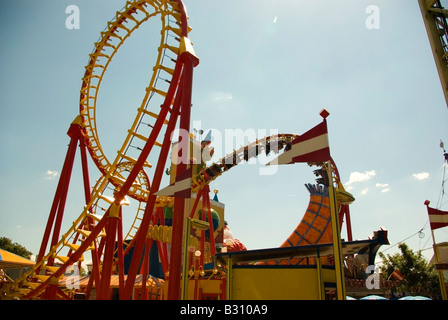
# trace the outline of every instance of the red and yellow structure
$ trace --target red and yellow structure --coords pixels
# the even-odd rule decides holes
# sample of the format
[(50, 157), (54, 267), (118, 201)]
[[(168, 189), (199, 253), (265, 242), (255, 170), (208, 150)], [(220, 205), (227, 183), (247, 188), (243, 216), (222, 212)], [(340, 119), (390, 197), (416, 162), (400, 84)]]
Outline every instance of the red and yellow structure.
[[(372, 244), (352, 242), (349, 210), (348, 206), (354, 199), (343, 188), (334, 162), (314, 163), (325, 181), (319, 181), (317, 185), (308, 185), (310, 200), (307, 211), (296, 229), (280, 248), (252, 252), (233, 248), (224, 241), (224, 204), (210, 198), (209, 184), (234, 166), (257, 156), (289, 149), (297, 134), (280, 134), (255, 141), (209, 165), (195, 158), (195, 150), (208, 147), (192, 138), (186, 139), (181, 134), (190, 131), (193, 72), (199, 61), (189, 37), (190, 28), (185, 7), (181, 0), (135, 0), (127, 2), (101, 34), (93, 49), (83, 77), (80, 91), (79, 114), (69, 128), (70, 143), (46, 226), (36, 264), (23, 277), (1, 289), (6, 298), (19, 297), (23, 299), (72, 299), (76, 294), (87, 299), (222, 299), (272, 298), (281, 299), (308, 299), (343, 298), (343, 261), (335, 255), (352, 254)], [(98, 94), (107, 69), (120, 47), (144, 22), (157, 19), (161, 22), (161, 35), (152, 76), (141, 104), (136, 107), (136, 117), (115, 157), (109, 159), (100, 143), (97, 122)], [(65, 233), (61, 233), (68, 188), (78, 145), (80, 152), (85, 202), (80, 213)], [(188, 196), (158, 196), (171, 153), (170, 182), (175, 184), (189, 174)], [(65, 272), (74, 266), (80, 268), (84, 260), (91, 261), (89, 275), (73, 279), (71, 288), (67, 288)], [(136, 208), (135, 220), (127, 232), (123, 225), (124, 206)], [(88, 153), (101, 175), (91, 187), (87, 157)], [(340, 229), (345, 220), (349, 243), (340, 244)], [(171, 138), (176, 129), (180, 133), (174, 148)], [(279, 290), (269, 290), (267, 284), (273, 281), (277, 283)], [(332, 295), (328, 291), (332, 284), (336, 286), (337, 296)], [(175, 161), (176, 155), (180, 157), (179, 150), (191, 153)], [(157, 160), (154, 164), (148, 162), (149, 158)]]
[(448, 15), (448, 10), (444, 8), (440, 0), (418, 0), (418, 1), (432, 51), (435, 63), (438, 73), (442, 89), (447, 105), (448, 107), (448, 27), (447, 19)]

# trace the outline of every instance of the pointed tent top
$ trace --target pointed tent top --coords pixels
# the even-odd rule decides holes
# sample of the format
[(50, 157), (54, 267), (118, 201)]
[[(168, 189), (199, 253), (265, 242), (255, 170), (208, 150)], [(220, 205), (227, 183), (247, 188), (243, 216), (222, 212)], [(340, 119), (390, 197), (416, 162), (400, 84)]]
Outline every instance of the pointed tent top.
[(204, 142), (210, 142), (212, 141), (211, 130), (207, 133), (206, 137), (201, 141)]
[(213, 200), (217, 202), (219, 202), (217, 194), (218, 194), (218, 190), (216, 189), (215, 188), (214, 193), (215, 194)]
[(330, 114), (325, 108), (321, 110), (319, 114), (320, 114), (323, 119), (326, 119)]

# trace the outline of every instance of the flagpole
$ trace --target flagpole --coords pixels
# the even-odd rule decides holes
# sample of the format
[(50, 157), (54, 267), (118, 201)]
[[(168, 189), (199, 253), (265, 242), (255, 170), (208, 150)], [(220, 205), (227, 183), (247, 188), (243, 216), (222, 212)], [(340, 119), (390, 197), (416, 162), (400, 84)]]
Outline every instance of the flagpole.
[[(191, 218), (187, 215), (185, 222), (185, 228), (183, 236), (183, 260), (182, 273), (181, 300), (188, 300), (188, 280), (189, 258), (189, 240), (191, 229)], [(188, 207), (189, 209), (189, 204)]]
[(326, 161), (326, 168), (329, 180), (329, 189), (328, 187), (331, 220), (333, 244), (335, 264), (336, 281), (337, 291), (337, 296), (338, 300), (346, 300), (345, 283), (344, 273), (343, 266), (342, 247), (340, 235), (340, 230), (337, 211), (336, 209), (337, 207), (335, 190), (333, 180), (331, 165), (331, 160)]
[(326, 119), (330, 114), (326, 109), (322, 109), (319, 114), (324, 119), (321, 123), (307, 131), (293, 140), (289, 149), (266, 165), (272, 165), (289, 164), (301, 162), (312, 163), (321, 163), (327, 173), (329, 180), (328, 190), (332, 232), (332, 238), (335, 263), (335, 271), (337, 290), (337, 296), (338, 300), (346, 300), (345, 283), (343, 264), (342, 249), (340, 234), (340, 229), (336, 198), (336, 193), (334, 185), (332, 169), (331, 167), (332, 163), (330, 152)]
[[(338, 216), (337, 206), (336, 191), (334, 186), (331, 155), (329, 159), (326, 163), (326, 169), (328, 177), (329, 183), (328, 189), (329, 197), (330, 211), (332, 232), (333, 248), (335, 263), (336, 284), (337, 288), (337, 296), (338, 300), (346, 300), (345, 279), (344, 274), (342, 248), (340, 233), (339, 214)], [(326, 109), (322, 109), (320, 114), (326, 127), (326, 119), (329, 115), (329, 113)], [(329, 141), (328, 144), (329, 147)]]
[[(440, 289), (442, 297), (442, 300), (447, 300), (447, 294), (445, 286), (444, 276), (442, 270), (437, 270), (437, 273), (439, 280)], [(435, 238), (434, 231), (432, 227), (430, 227), (433, 242), (433, 246), (435, 261), (434, 265), (437, 266), (438, 263), (440, 263), (440, 257), (437, 244)], [(424, 204), (429, 208), (430, 201), (426, 200)]]
[[(442, 300), (447, 300), (447, 295), (444, 278), (443, 271), (441, 270), (437, 270), (442, 298)], [(433, 246), (435, 257), (435, 265), (436, 267), (439, 262), (440, 264), (440, 257), (437, 244), (435, 240), (434, 230), (431, 229), (431, 231), (433, 242)]]

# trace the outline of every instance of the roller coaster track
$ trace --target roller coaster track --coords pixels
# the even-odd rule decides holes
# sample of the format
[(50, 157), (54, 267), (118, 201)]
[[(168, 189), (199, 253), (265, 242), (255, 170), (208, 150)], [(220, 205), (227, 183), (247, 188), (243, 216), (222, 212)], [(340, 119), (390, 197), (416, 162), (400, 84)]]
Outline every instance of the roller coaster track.
[[(284, 149), (288, 150), (290, 143), (298, 136), (293, 134), (279, 134), (260, 139), (245, 146), (243, 146), (203, 169), (197, 174), (193, 176), (193, 182), (192, 191), (198, 193), (211, 182), (234, 167), (258, 156), (262, 153), (269, 155), (271, 152), (278, 153)], [(101, 216), (86, 210), (85, 210), (79, 219), (73, 223), (73, 227), (63, 236), (61, 241), (54, 248), (42, 261), (47, 261), (52, 255), (62, 262), (66, 261), (66, 257), (59, 255), (56, 249), (64, 246), (68, 246), (73, 249), (76, 248), (75, 244), (66, 240), (75, 239), (77, 232), (86, 238), (91, 232), (75, 226), (82, 224), (89, 219), (96, 221), (101, 221)], [(144, 214), (146, 202), (141, 201), (133, 223), (124, 241), (126, 248), (130, 248), (135, 240), (135, 235), (139, 228)], [(171, 239), (172, 228), (165, 226), (158, 226), (154, 222), (150, 227), (148, 233), (148, 237), (160, 242), (169, 243)], [(92, 204), (92, 208), (99, 210), (105, 211), (108, 204), (113, 203), (113, 199), (103, 196), (101, 190), (105, 185), (104, 181), (105, 177), (102, 177), (93, 189), (98, 195), (93, 197), (97, 201)], [(172, 198), (158, 197), (158, 202), (157, 206), (163, 207), (172, 202)], [(123, 162), (118, 166), (123, 170), (129, 170), (133, 163), (128, 162)], [(101, 247), (101, 241), (105, 236), (104, 229), (97, 238), (96, 245)], [(138, 179), (138, 185), (144, 185), (148, 182), (144, 175)], [(334, 180), (339, 181), (339, 179), (336, 168)], [(39, 279), (43, 280), (44, 279), (41, 275)], [(27, 293), (29, 289), (22, 291)], [(119, 262), (115, 259), (115, 263)]]
[[(279, 134), (277, 135), (269, 136), (253, 142), (234, 151), (203, 169), (198, 173), (193, 175), (192, 180), (192, 191), (197, 192), (224, 173), (229, 171), (232, 167), (256, 157), (263, 153), (268, 156), (271, 152), (278, 153), (284, 149), (284, 151), (290, 150), (291, 142), (299, 135), (295, 134)], [(342, 200), (343, 187), (340, 178), (338, 170), (334, 161), (331, 161), (332, 166), (333, 180), (336, 188), (339, 188), (341, 192), (340, 196)], [(310, 166), (323, 166), (323, 163), (309, 163)]]
[(267, 137), (253, 142), (236, 150), (210, 165), (192, 177), (192, 191), (197, 192), (205, 186), (233, 167), (245, 161), (255, 158), (263, 152), (268, 155), (271, 151), (277, 153), (285, 148), (288, 149), (292, 141), (298, 135), (290, 134), (280, 134)]
[[(187, 34), (181, 27), (182, 23), (182, 15), (179, 11), (179, 3), (175, 1), (133, 1), (126, 4), (122, 11), (116, 13), (115, 19), (108, 23), (107, 28), (102, 32), (99, 40), (95, 43), (95, 47), (90, 56), (82, 82), (80, 97), (80, 113), (89, 143), (88, 148), (93, 160), (103, 175), (108, 177), (108, 181), (120, 189), (127, 177), (116, 171), (120, 162), (129, 162), (135, 164), (138, 157), (139, 146), (147, 142), (150, 131), (154, 129), (155, 121), (161, 115), (156, 111), (152, 111), (148, 108), (152, 99), (158, 102), (166, 98), (175, 70), (176, 59), (180, 52), (180, 39)], [(152, 76), (143, 100), (137, 111), (136, 117), (114, 161), (109, 161), (101, 146), (97, 125), (97, 109), (98, 93), (107, 69), (116, 53), (125, 42), (143, 23), (156, 16), (160, 16), (162, 25), (159, 49)], [(133, 185), (127, 194), (139, 200), (147, 200), (149, 191), (143, 189), (138, 185)], [(161, 147), (162, 142), (154, 141), (154, 146)], [(150, 168), (151, 164), (145, 162), (143, 167)], [(162, 125), (167, 125), (169, 121), (165, 120)], [(134, 144), (137, 148), (131, 148)]]
[[(151, 185), (145, 169), (153, 167), (146, 160), (154, 146), (161, 148), (158, 166), (158, 173), (162, 171), (168, 153), (170, 142), (167, 138), (174, 130), (182, 105), (187, 105), (188, 89), (182, 88), (182, 83), (189, 82), (192, 74), (185, 66), (196, 63), (187, 61), (194, 54), (188, 35), (190, 29), (184, 5), (180, 0), (161, 0), (143, 1), (128, 1), (109, 23), (96, 43), (86, 67), (80, 92), (80, 116), (78, 122), (91, 157), (102, 175), (93, 188), (90, 197), (81, 214), (58, 242), (52, 244), (47, 254), (41, 257), (34, 267), (14, 284), (14, 288), (8, 287), (6, 294), (21, 295), (25, 300), (40, 297), (49, 298), (68, 298), (57, 286), (58, 280), (69, 266), (81, 262), (86, 251), (91, 250), (97, 261), (94, 272), (97, 283), (97, 292), (102, 291), (105, 298), (109, 287), (107, 283), (111, 270), (105, 270), (105, 259), (111, 261), (117, 252), (106, 248), (113, 248), (116, 237), (119, 242), (129, 239), (133, 241), (145, 218), (145, 211), (149, 217), (157, 204), (157, 199), (153, 201), (151, 208), (147, 208)], [(143, 100), (137, 111), (137, 115), (125, 139), (114, 160), (110, 161), (102, 149), (97, 128), (97, 108), (98, 94), (107, 69), (119, 49), (132, 34), (136, 30), (145, 22), (159, 16), (162, 25), (160, 42), (152, 75)], [(121, 206), (128, 204), (127, 196), (140, 201), (135, 219), (124, 240), (122, 236), (121, 223)], [(157, 140), (165, 128), (164, 142)], [(155, 175), (156, 184), (160, 184), (161, 175)], [(160, 108), (149, 109), (157, 103)], [(100, 282), (100, 273), (105, 280)], [(145, 223), (149, 226), (150, 216)]]
[(440, 81), (447, 106), (448, 108), (448, 20), (447, 22), (448, 14), (448, 10), (442, 6), (441, 0), (418, 0), (422, 16), (425, 26), (439, 76)]
[[(172, 251), (176, 240), (179, 244), (179, 233), (164, 226), (160, 228), (156, 225), (161, 217), (160, 209), (168, 204), (176, 206), (176, 199), (157, 196), (171, 144), (171, 136), (180, 117), (180, 128), (189, 128), (189, 109), (191, 105), (191, 87), (192, 69), (198, 62), (188, 38), (189, 29), (186, 12), (181, 0), (136, 0), (128, 2), (106, 26), (92, 52), (82, 80), (79, 115), (69, 131), (78, 127), (80, 144), (86, 147), (101, 175), (86, 198), (86, 203), (81, 213), (64, 234), (59, 237), (59, 231), (53, 233), (53, 239), (46, 254), (40, 254), (34, 267), (14, 283), (3, 290), (7, 295), (30, 299), (68, 299), (68, 295), (59, 285), (60, 278), (71, 265), (79, 266), (84, 259), (84, 254), (91, 251), (93, 268), (89, 286), (95, 285), (97, 297), (107, 300), (110, 290), (110, 278), (114, 267), (118, 266), (120, 281), (120, 298), (127, 299), (131, 297), (135, 278), (140, 269), (140, 257), (148, 255), (147, 241), (172, 242)], [(101, 146), (97, 123), (98, 95), (106, 71), (120, 47), (144, 22), (157, 17), (161, 18), (161, 38), (152, 75), (143, 100), (137, 110), (137, 115), (113, 161), (109, 160)], [(207, 190), (210, 183), (236, 165), (256, 157), (262, 153), (268, 154), (289, 148), (296, 135), (292, 134), (280, 134), (258, 140), (238, 149), (194, 174), (192, 178), (192, 191), (198, 194)], [(138, 201), (137, 213), (130, 228), (123, 238), (122, 206), (130, 204), (128, 197)], [(159, 148), (156, 167), (151, 181), (147, 172), (152, 166), (147, 160), (154, 147)], [(123, 274), (124, 256), (133, 247), (134, 254), (126, 282)], [(44, 239), (41, 249), (48, 247)], [(170, 279), (174, 279), (174, 274), (171, 270)], [(76, 136), (71, 133), (72, 143)], [(167, 260), (163, 270), (167, 270)], [(115, 246), (120, 242), (124, 246)]]

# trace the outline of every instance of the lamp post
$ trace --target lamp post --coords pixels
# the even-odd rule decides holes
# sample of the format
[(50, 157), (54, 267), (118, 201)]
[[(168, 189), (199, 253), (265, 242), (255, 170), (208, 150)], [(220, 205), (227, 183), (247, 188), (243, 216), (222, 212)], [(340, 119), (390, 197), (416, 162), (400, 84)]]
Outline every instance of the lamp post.
[(333, 251), (335, 262), (336, 283), (337, 289), (337, 300), (346, 300), (345, 287), (345, 283), (343, 266), (342, 247), (340, 235), (340, 228), (338, 218), (337, 210), (336, 191), (334, 187), (331, 165), (331, 160), (326, 162), (326, 167), (327, 173), (329, 180), (329, 189), (328, 187), (329, 197), (330, 211), (332, 232), (333, 244)]
[(198, 219), (194, 219), (187, 217), (186, 219), (184, 236), (183, 243), (184, 241), (183, 252), (183, 258), (182, 277), (182, 281), (181, 300), (188, 300), (188, 277), (189, 255), (190, 237), (191, 229), (191, 225), (200, 230), (205, 230), (209, 228), (209, 224), (206, 222)]

